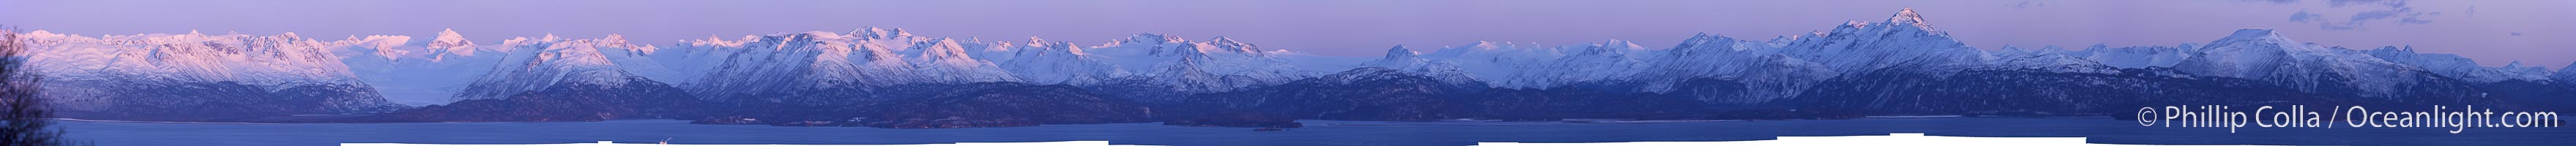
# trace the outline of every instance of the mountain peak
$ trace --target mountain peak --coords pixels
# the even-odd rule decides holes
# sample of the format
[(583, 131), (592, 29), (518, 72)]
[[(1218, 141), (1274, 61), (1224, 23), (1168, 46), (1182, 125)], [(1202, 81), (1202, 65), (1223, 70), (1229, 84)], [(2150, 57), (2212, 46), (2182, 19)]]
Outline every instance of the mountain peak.
[(2260, 44), (2275, 45), (2279, 46), (2278, 49), (2304, 50), (2311, 47), (2300, 47), (2303, 43), (2290, 39), (2279, 33), (2269, 29), (2241, 29), (2228, 36), (2212, 42), (2213, 46), (2219, 46), (2219, 44), (2231, 44), (2231, 42), (2250, 42)]
[(2418, 54), (2411, 46), (2402, 47), (2396, 46), (2383, 46), (2375, 49), (2367, 50), (2369, 52), (2382, 52), (2396, 54)]
[(2230, 35), (2224, 38), (2233, 40), (2236, 39), (2269, 39), (2282, 38), (2280, 34), (2270, 29), (2241, 29), (2234, 32)]
[(1059, 41), (1050, 42), (1038, 37), (1030, 37), (1024, 45), (1026, 49), (1034, 49), (1032, 50), (1020, 50), (1023, 51), (1052, 52), (1059, 52), (1075, 54), (1086, 54), (1080, 46), (1076, 46), (1069, 42)]
[(466, 41), (466, 39), (462, 37), (462, 35), (452, 29), (445, 29), (437, 35), (434, 39), (434, 41), (449, 42)]
[(1363, 62), (1359, 67), (1366, 68), (1376, 68), (1380, 67), (1389, 68), (1405, 68), (1409, 69), (1414, 68), (1421, 67), (1430, 61), (1420, 57), (1422, 53), (1414, 51), (1402, 45), (1397, 45), (1390, 48), (1382, 58), (1368, 62)]
[(2561, 70), (2556, 71), (2553, 80), (2558, 80), (2564, 82), (2576, 83), (2576, 63), (2572, 63), (2567, 66), (2561, 68)]
[(1211, 38), (1208, 42), (1215, 45), (1226, 46), (1249, 46), (1249, 44), (1240, 42), (1225, 36), (1218, 36)]
[(1623, 40), (1615, 39), (1606, 40), (1604, 46), (1616, 47), (1627, 48), (1643, 48), (1636, 45), (1632, 42)]
[(615, 44), (626, 44), (627, 40), (620, 34), (613, 33), (608, 35), (602, 39), (602, 43)]
[(1237, 41), (1224, 36), (1218, 36), (1213, 38), (1208, 42), (1209, 44), (1224, 50), (1233, 52), (1258, 54), (1263, 52), (1255, 45)]
[(890, 30), (888, 29), (876, 27), (861, 27), (846, 34), (859, 38), (874, 39), (881, 39), (914, 36), (900, 28), (895, 28)]
[(2572, 63), (2565, 67), (2562, 67), (2561, 71), (2558, 71), (2558, 73), (2563, 74), (2576, 74), (2576, 63)]
[(2523, 64), (2523, 62), (2516, 60), (2517, 61), (2513, 61), (2506, 65), (2500, 68), (2509, 69), (2517, 69), (2530, 68), (2530, 67)]
[(1384, 60), (1408, 60), (1416, 57), (1419, 53), (1405, 47), (1402, 45), (1398, 45), (1391, 48), (1387, 53), (1384, 58)]
[(1629, 51), (1636, 50), (1642, 50), (1643, 47), (1635, 45), (1630, 42), (1622, 40), (1613, 39), (1600, 43), (1590, 43), (1586, 44), (1581, 48), (1575, 48), (1578, 52), (1574, 52), (1575, 54), (1586, 55), (1623, 55)]
[[(1874, 22), (1873, 21), (1855, 20), (1848, 21), (1831, 31), (1819, 31), (1811, 32), (1809, 36), (1799, 36), (1802, 37), (1823, 37), (1838, 34), (1850, 34), (1854, 31), (1921, 31), (1922, 35), (1926, 35), (1947, 36), (1946, 32), (1941, 31), (1931, 26), (1920, 14), (1915, 12), (1911, 8), (1906, 8), (1890, 16), (1887, 20)], [(1789, 40), (1794, 40), (1798, 38), (1789, 38)], [(1909, 27), (1913, 29), (1901, 29)]]
[(913, 49), (923, 51), (921, 56), (924, 60), (931, 61), (966, 60), (971, 60), (967, 52), (963, 47), (956, 39), (948, 38), (937, 38), (929, 41), (925, 41), (915, 45)]
[(450, 29), (446, 29), (439, 33), (427, 46), (433, 55), (429, 60), (433, 62), (439, 62), (444, 60), (448, 54), (463, 56), (474, 56), (475, 44), (469, 40), (465, 39), (462, 35)]
[(1150, 33), (1139, 33), (1131, 36), (1119, 42), (1128, 43), (1151, 43), (1158, 44), (1168, 42), (1180, 42), (1184, 40), (1166, 35)]
[(439, 34), (432, 39), (428, 47), (439, 48), (459, 46), (468, 45), (472, 45), (470, 41), (466, 39), (460, 34), (451, 29), (440, 32)]
[(1210, 42), (1215, 43), (1239, 43), (1238, 41), (1228, 38), (1230, 37), (1224, 36), (1216, 36), (1212, 38), (1211, 37)]
[(1910, 8), (1905, 8), (1900, 11), (1890, 18), (1888, 22), (1892, 23), (1901, 24), (1924, 24), (1925, 22), (1921, 15)]
[(1736, 39), (1716, 34), (1711, 34), (1703, 32), (1685, 40), (1673, 48), (1673, 52), (1687, 54), (1715, 50), (1735, 50), (1732, 46), (1737, 41)]
[(2012, 45), (2007, 44), (2000, 47), (1999, 51), (2003, 52), (2018, 53), (2027, 52), (2028, 50), (2023, 49), (2020, 47)]

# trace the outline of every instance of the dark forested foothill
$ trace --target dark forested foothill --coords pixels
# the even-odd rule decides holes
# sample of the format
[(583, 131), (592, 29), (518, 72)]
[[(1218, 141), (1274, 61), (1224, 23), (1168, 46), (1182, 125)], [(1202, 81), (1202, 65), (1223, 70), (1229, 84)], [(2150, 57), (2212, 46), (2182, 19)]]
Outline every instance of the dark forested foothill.
[(943, 90), (910, 90), (929, 92), (921, 94), (928, 96), (873, 103), (854, 103), (846, 105), (804, 105), (780, 103), (763, 104), (763, 100), (740, 100), (724, 105), (735, 105), (715, 115), (721, 118), (707, 118), (692, 122), (703, 124), (757, 124), (781, 126), (856, 126), (887, 128), (945, 128), (1034, 126), (1044, 124), (1089, 124), (1149, 122), (1156, 109), (1129, 101), (1101, 96), (1071, 86), (1059, 85), (1034, 85), (1019, 83), (990, 82), (954, 85), (913, 85), (920, 87), (943, 87)]
[(597, 121), (621, 119), (671, 119), (703, 117), (706, 105), (683, 91), (657, 82), (627, 82), (623, 85), (568, 84), (534, 92), (521, 93), (505, 99), (480, 99), (460, 101), (444, 105), (434, 105), (371, 116), (351, 122), (540, 122), (563, 121)]

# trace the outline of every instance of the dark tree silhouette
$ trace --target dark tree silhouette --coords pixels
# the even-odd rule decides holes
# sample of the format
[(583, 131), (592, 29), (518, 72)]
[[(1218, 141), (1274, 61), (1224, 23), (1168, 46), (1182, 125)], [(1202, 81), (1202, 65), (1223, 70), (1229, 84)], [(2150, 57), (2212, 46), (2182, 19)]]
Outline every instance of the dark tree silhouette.
[(52, 116), (51, 111), (45, 110), (45, 101), (35, 96), (38, 86), (36, 77), (27, 66), (27, 43), (13, 27), (9, 29), (0, 29), (0, 106), (6, 106), (0, 113), (0, 126), (0, 145), (19, 146), (55, 146), (66, 145), (67, 141), (62, 137), (65, 132), (58, 128), (52, 127), (54, 123), (46, 118)]

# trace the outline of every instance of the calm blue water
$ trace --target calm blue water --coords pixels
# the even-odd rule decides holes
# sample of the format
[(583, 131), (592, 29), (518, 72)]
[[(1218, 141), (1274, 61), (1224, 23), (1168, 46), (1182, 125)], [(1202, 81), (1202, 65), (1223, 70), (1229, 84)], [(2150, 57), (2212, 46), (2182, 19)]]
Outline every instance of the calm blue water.
[(73, 138), (111, 146), (142, 145), (242, 145), (275, 146), (306, 145), (323, 146), (349, 142), (382, 143), (590, 143), (601, 139), (632, 143), (661, 141), (668, 137), (674, 144), (906, 144), (971, 142), (1010, 142), (1104, 140), (1117, 144), (1178, 145), (1468, 145), (1478, 142), (1579, 142), (1767, 140), (1777, 136), (1824, 136), (1881, 135), (1900, 132), (1944, 136), (2030, 137), (2092, 137), (2091, 143), (2140, 144), (2285, 144), (2308, 145), (2576, 145), (2576, 128), (2473, 128), (2462, 134), (2449, 134), (2447, 128), (2356, 128), (2312, 129), (2248, 128), (2232, 134), (2221, 128), (2173, 128), (2136, 126), (2134, 122), (2092, 118), (1938, 118), (1934, 119), (1875, 119), (1764, 121), (1642, 124), (1588, 124), (1545, 122), (1428, 122), (1304, 121), (1310, 127), (1281, 131), (1252, 131), (1248, 128), (1182, 127), (1146, 123), (1130, 124), (1059, 125), (1028, 127), (940, 129), (887, 129), (856, 127), (784, 127), (741, 125), (695, 125), (680, 121), (658, 120), (630, 120), (593, 122), (515, 123), (288, 124), (180, 124), (92, 122), (63, 122)]

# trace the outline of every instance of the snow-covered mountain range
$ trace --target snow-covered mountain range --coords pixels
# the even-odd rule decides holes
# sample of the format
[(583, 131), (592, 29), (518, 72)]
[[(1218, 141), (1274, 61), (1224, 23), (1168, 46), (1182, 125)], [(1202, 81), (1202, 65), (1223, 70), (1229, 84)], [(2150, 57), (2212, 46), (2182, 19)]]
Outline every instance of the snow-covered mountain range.
[(547, 36), (540, 38), (519, 37), (503, 41), (499, 46), (510, 47), (512, 51), (482, 76), (475, 80), (454, 97), (459, 100), (488, 99), (503, 99), (526, 92), (533, 92), (570, 84), (582, 84), (613, 87), (627, 85), (631, 82), (658, 82), (650, 79), (673, 79), (681, 77), (646, 56), (656, 51), (657, 47), (633, 45), (617, 34), (599, 39), (569, 39)]
[(2576, 64), (2572, 64), (2562, 68), (2554, 73), (2551, 78), (2553, 80), (2558, 81), (2562, 84), (2576, 84)]
[(2127, 82), (2233, 83), (2239, 79), (2311, 93), (2378, 98), (2448, 98), (2490, 92), (2471, 85), (2513, 81), (2576, 85), (2576, 65), (2554, 71), (2517, 62), (2504, 67), (2485, 67), (2458, 55), (2419, 53), (2409, 46), (2362, 50), (2300, 42), (2268, 29), (2245, 29), (2209, 42), (2162, 46), (2113, 47), (2097, 45), (2074, 51), (2052, 46), (2033, 49), (2007, 46), (1989, 50), (1969, 46), (1937, 28), (1923, 16), (1907, 8), (1884, 20), (1847, 22), (1827, 30), (1753, 41), (1703, 32), (1671, 47), (1653, 47), (1620, 40), (1555, 46), (1508, 42), (1476, 42), (1424, 51), (1395, 45), (1382, 57), (1332, 57), (1268, 48), (1221, 36), (1202, 40), (1146, 33), (1092, 45), (1032, 38), (1017, 42), (915, 35), (902, 29), (862, 28), (843, 33), (816, 31), (688, 40), (662, 45), (630, 42), (616, 35), (595, 39), (569, 39), (550, 36), (474, 42), (449, 29), (426, 41), (404, 36), (368, 36), (329, 41), (286, 34), (268, 36), (184, 34), (115, 35), (90, 37), (36, 31), (28, 33), (37, 50), (31, 58), (55, 86), (48, 86), (49, 94), (76, 109), (102, 110), (117, 106), (163, 106), (199, 103), (163, 103), (112, 94), (198, 83), (238, 84), (267, 93), (302, 87), (336, 87), (347, 94), (323, 100), (315, 110), (284, 110), (299, 114), (370, 111), (402, 106), (385, 99), (416, 105), (480, 99), (499, 99), (581, 83), (582, 87), (666, 84), (705, 100), (792, 103), (867, 102), (898, 100), (921, 90), (906, 87), (923, 84), (955, 85), (988, 82), (1014, 82), (1038, 85), (1068, 85), (1105, 96), (1152, 104), (1188, 102), (1193, 94), (1233, 92), (1276, 86), (1360, 68), (1369, 70), (1357, 73), (1417, 76), (1455, 88), (1530, 90), (1575, 89), (1685, 96), (1715, 105), (1760, 105), (1796, 101), (1820, 86), (1863, 87), (1857, 78), (1919, 78), (1944, 80), (2066, 75), (2086, 77), (2043, 77), (2054, 80), (2106, 79)]
[[(1066, 42), (1051, 42), (1035, 38), (1022, 43), (1000, 41), (986, 42), (970, 39), (915, 36), (898, 29), (862, 28), (846, 35), (820, 31), (752, 36), (731, 40), (713, 38), (682, 42), (654, 59), (672, 60), (668, 65), (683, 71), (700, 72), (679, 78), (684, 86), (707, 98), (771, 94), (817, 94), (799, 92), (832, 92), (881, 88), (910, 84), (955, 84), (981, 82), (1023, 82), (1039, 84), (1058, 84), (1176, 94), (1123, 96), (1151, 100), (1195, 93), (1217, 92), (1278, 83), (1316, 74), (1299, 68), (1283, 57), (1285, 50), (1262, 50), (1253, 45), (1222, 37), (1206, 41), (1192, 41), (1156, 34), (1141, 34), (1096, 46), (1081, 46)], [(679, 62), (706, 63), (712, 64), (687, 64)]]
[(400, 45), (410, 38), (402, 36), (378, 36), (356, 37), (335, 41), (306, 38), (290, 33), (263, 36), (239, 34), (210, 35), (194, 32), (182, 34), (108, 35), (93, 37), (50, 33), (42, 30), (22, 34), (30, 50), (28, 60), (35, 73), (43, 77), (43, 97), (50, 98), (71, 118), (147, 118), (159, 120), (197, 120), (204, 118), (247, 116), (281, 116), (299, 114), (355, 113), (391, 111), (405, 106), (387, 101), (351, 71), (342, 58), (377, 57), (379, 53), (356, 51), (342, 52), (334, 50), (380, 50)]
[[(406, 45), (387, 48), (383, 51), (369, 50), (349, 50), (353, 52), (378, 52), (356, 54), (375, 54), (363, 57), (350, 57), (342, 60), (360, 79), (376, 88), (392, 101), (409, 105), (421, 105), (440, 104), (449, 102), (470, 83), (487, 73), (514, 48), (491, 44), (477, 44), (473, 41), (464, 39), (464, 35), (452, 30), (444, 30), (430, 40), (417, 40)], [(491, 45), (496, 47), (484, 47)]]

